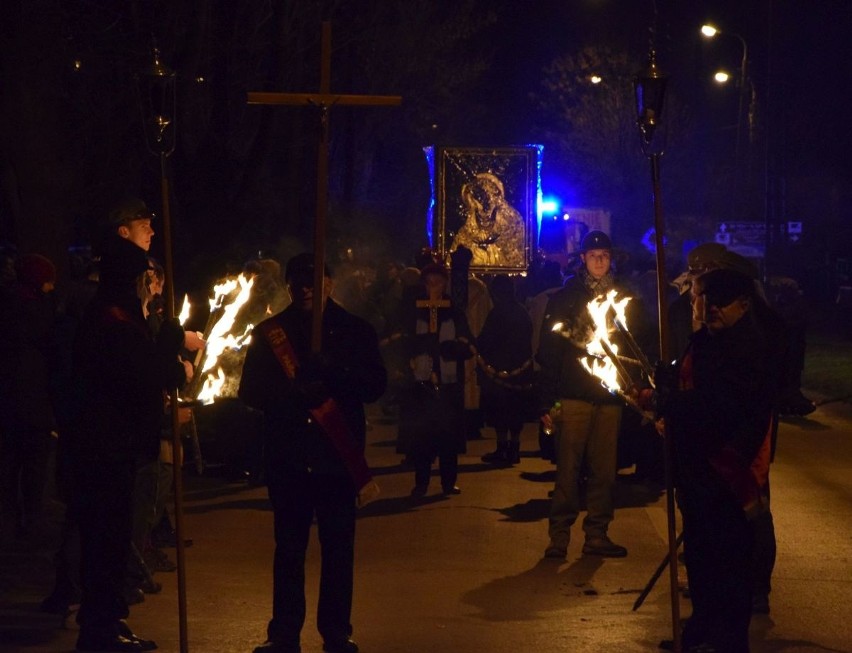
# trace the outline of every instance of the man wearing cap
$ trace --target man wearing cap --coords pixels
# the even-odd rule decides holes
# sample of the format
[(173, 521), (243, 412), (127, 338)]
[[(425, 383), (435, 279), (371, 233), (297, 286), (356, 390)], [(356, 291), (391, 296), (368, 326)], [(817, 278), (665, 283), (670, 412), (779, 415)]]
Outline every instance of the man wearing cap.
[[(281, 312), (259, 324), (253, 332), (240, 383), (239, 397), (249, 406), (263, 412), (267, 488), (274, 513), (275, 548), (273, 572), (273, 606), (265, 643), (255, 648), (255, 653), (298, 653), (306, 611), (304, 580), (305, 557), (312, 520), (316, 516), (321, 550), (322, 566), (316, 623), (327, 653), (357, 653), (358, 647), (352, 639), (351, 617), (357, 483), (351, 460), (339, 446), (346, 443), (350, 454), (363, 456), (366, 430), (364, 404), (378, 400), (386, 388), (386, 374), (373, 327), (329, 298), (333, 286), (327, 267), (324, 272), (321, 352), (311, 352), (314, 259), (309, 252), (292, 257), (285, 268), (285, 281), (293, 302)], [(332, 413), (339, 418), (338, 428), (329, 428), (322, 416)]]
[(684, 649), (733, 652), (748, 652), (748, 629), (752, 607), (753, 548), (755, 541), (755, 521), (768, 513), (765, 489), (769, 467), (773, 405), (777, 397), (783, 339), (777, 327), (778, 319), (758, 293), (753, 277), (738, 269), (717, 268), (695, 278), (692, 296), (694, 318), (700, 325), (680, 359), (663, 410), (666, 435), (674, 440), (678, 501), (683, 519), (684, 551), (693, 609), (683, 633)]
[[(587, 475), (587, 514), (583, 522), (585, 537), (583, 554), (610, 557), (625, 557), (628, 550), (610, 540), (607, 532), (614, 515), (613, 490), (616, 474), (617, 441), (622, 409), (620, 400), (604, 389), (598, 380), (581, 367), (579, 360), (584, 355), (591, 321), (587, 306), (591, 300), (612, 290), (620, 290), (611, 268), (611, 240), (602, 231), (591, 231), (583, 239), (580, 250), (581, 267), (549, 300), (542, 326), (537, 360), (541, 364), (542, 394), (542, 423), (546, 430), (556, 428), (556, 482), (552, 497), (549, 525), (550, 542), (544, 553), (547, 558), (564, 559), (567, 554), (571, 528), (579, 513), (579, 486), (585, 460)], [(634, 298), (628, 305), (628, 324), (635, 335), (641, 335), (641, 308)], [(561, 405), (561, 413), (555, 421), (549, 411), (557, 402)]]
[(144, 201), (137, 198), (128, 198), (119, 202), (109, 213), (109, 226), (120, 236), (131, 241), (146, 252), (150, 250), (151, 240), (155, 233), (151, 226), (151, 222), (155, 216), (153, 212), (149, 211)]
[(74, 354), (73, 369), (77, 406), (62, 436), (64, 461), (70, 466), (72, 482), (71, 507), (80, 529), (82, 601), (77, 620), (80, 625), (77, 651), (142, 651), (157, 648), (153, 642), (136, 637), (123, 620), (129, 615), (123, 589), (131, 540), (134, 486), (137, 460), (158, 458), (164, 391), (183, 384), (187, 373), (177, 357), (185, 336), (177, 320), (165, 320), (155, 340), (145, 322), (137, 289), (138, 279), (149, 267), (144, 249), (114, 233), (104, 242), (98, 289), (79, 328)]

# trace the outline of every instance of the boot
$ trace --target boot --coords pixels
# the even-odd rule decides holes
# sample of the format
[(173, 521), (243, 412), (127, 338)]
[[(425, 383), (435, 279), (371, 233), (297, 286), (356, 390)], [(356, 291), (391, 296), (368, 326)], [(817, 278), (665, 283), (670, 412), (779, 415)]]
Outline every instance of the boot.
[(481, 460), (486, 463), (498, 465), (503, 465), (507, 464), (507, 455), (508, 443), (504, 441), (497, 442), (495, 451), (482, 456)]
[(512, 465), (520, 463), (520, 441), (512, 441), (508, 443), (506, 454), (506, 462), (510, 465)]

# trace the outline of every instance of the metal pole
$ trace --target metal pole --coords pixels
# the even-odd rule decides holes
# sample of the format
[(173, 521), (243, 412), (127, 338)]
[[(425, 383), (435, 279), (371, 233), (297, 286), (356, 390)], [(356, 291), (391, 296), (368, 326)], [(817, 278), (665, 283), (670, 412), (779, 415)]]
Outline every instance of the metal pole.
[[(188, 653), (185, 558), (182, 500), (182, 477), (180, 428), (178, 410), (178, 388), (174, 387), (169, 389), (169, 399), (171, 418), (173, 456), (174, 506), (177, 571), (180, 644), (180, 653)], [(160, 152), (162, 207), (165, 265), (166, 317), (171, 320), (175, 317), (174, 268), (173, 262), (169, 196), (169, 183), (166, 166), (168, 153)]]
[[(669, 355), (668, 336), (668, 307), (666, 290), (668, 286), (665, 265), (664, 237), (665, 229), (660, 182), (660, 153), (651, 153), (650, 158), (654, 213), (657, 284), (658, 294), (659, 340), (661, 360), (666, 361)], [(666, 436), (664, 449), (668, 553), (670, 585), (671, 611), (674, 651), (680, 653), (681, 649), (680, 614), (679, 593), (677, 577), (677, 554), (678, 544), (675, 523), (676, 519), (673, 476), (674, 451), (672, 438)]]

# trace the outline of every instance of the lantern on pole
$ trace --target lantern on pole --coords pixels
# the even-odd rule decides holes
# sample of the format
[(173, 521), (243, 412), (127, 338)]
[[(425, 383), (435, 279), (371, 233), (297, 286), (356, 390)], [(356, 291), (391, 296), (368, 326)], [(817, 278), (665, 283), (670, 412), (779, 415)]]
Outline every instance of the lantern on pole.
[[(167, 159), (174, 151), (176, 143), (176, 73), (161, 62), (159, 48), (154, 44), (152, 50), (152, 62), (141, 69), (136, 76), (137, 91), (146, 147), (151, 154), (159, 157), (160, 164), (165, 276), (165, 311), (167, 319), (174, 319), (175, 313), (174, 273), (170, 205), (169, 178), (167, 168)], [(181, 448), (178, 391), (177, 387), (169, 389), (173, 449), (174, 507), (180, 638), (180, 652), (188, 652), (186, 606), (185, 542), (183, 532)]]
[[(668, 330), (667, 281), (665, 267), (665, 255), (664, 242), (665, 230), (660, 183), (660, 161), (665, 145), (665, 135), (661, 129), (668, 76), (661, 71), (657, 65), (655, 48), (652, 43), (648, 56), (647, 65), (634, 77), (637, 122), (642, 152), (650, 160), (654, 216), (654, 222), (658, 300), (660, 360), (668, 360)], [(675, 512), (673, 470), (674, 453), (671, 438), (665, 438), (665, 465), (668, 559), (670, 582), (672, 623), (674, 650), (680, 653), (681, 647), (679, 596), (677, 577), (677, 551), (679, 543), (675, 527)]]

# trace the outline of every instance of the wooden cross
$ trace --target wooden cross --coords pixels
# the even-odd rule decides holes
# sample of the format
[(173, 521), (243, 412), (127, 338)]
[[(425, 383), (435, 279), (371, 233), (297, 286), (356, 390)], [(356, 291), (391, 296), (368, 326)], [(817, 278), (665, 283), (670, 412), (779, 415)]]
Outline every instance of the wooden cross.
[(439, 308), (448, 308), (451, 304), (449, 300), (444, 298), (439, 297), (437, 298), (433, 298), (417, 300), (415, 305), (419, 308), (425, 308), (429, 310), (429, 333), (437, 333), (438, 329), (437, 317)]
[(330, 87), (331, 73), (331, 24), (325, 20), (322, 24), (320, 83), (319, 93), (248, 92), (248, 104), (271, 105), (308, 105), (316, 107), (319, 111), (321, 127), (318, 146), (316, 215), (314, 234), (314, 280), (312, 313), (313, 317), (311, 347), (313, 352), (319, 352), (321, 347), (323, 295), (327, 204), (328, 174), (329, 109), (336, 105), (369, 106), (381, 106), (400, 105), (402, 98), (398, 96), (346, 95), (331, 93)]

